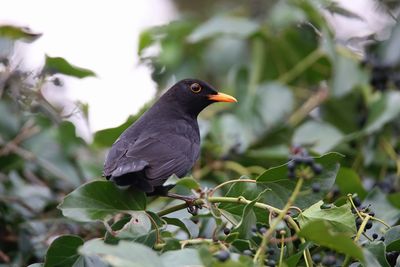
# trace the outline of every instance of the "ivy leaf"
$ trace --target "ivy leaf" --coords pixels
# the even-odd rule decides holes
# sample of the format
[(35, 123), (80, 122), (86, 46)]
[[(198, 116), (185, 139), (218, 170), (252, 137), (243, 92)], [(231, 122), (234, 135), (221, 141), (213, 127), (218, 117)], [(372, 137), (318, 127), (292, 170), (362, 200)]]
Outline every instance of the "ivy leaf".
[(78, 221), (90, 221), (105, 220), (120, 212), (128, 213), (135, 210), (144, 210), (146, 206), (146, 195), (142, 192), (132, 190), (134, 189), (122, 190), (116, 187), (113, 182), (98, 180), (96, 180), (91, 182), (84, 184), (66, 196), (62, 202), (58, 207), (62, 211), (63, 215)]
[(199, 253), (197, 249), (186, 248), (181, 250), (168, 251), (162, 254), (160, 257), (165, 266), (183, 267), (192, 266), (202, 266), (202, 262), (200, 258)]
[(238, 238), (245, 239), (249, 239), (251, 236), (251, 229), (256, 223), (256, 217), (253, 208), (258, 199), (257, 197), (256, 199), (245, 205), (245, 207), (242, 214), (241, 219), (238, 224), (232, 231), (232, 233), (238, 232), (239, 234)]
[(85, 242), (80, 237), (72, 235), (66, 235), (59, 237), (52, 242), (46, 254), (45, 259), (44, 267), (58, 266), (59, 267), (69, 267), (73, 265), (76, 260), (80, 257), (77, 250)]
[(366, 244), (365, 249), (369, 251), (372, 254), (382, 267), (390, 267), (390, 264), (387, 262), (385, 254), (385, 246), (383, 242), (379, 242), (377, 243), (372, 243)]
[[(362, 205), (369, 206), (371, 210), (375, 212), (375, 216), (380, 219), (384, 221), (391, 226), (395, 224), (400, 218), (400, 210), (393, 206), (388, 200), (387, 195), (383, 193), (380, 189), (376, 188), (370, 191), (364, 200)], [(373, 232), (381, 232), (381, 230), (387, 228), (378, 222), (374, 222), (372, 228), (368, 231)]]
[(46, 55), (45, 65), (43, 71), (52, 74), (62, 74), (75, 77), (78, 78), (83, 78), (91, 76), (96, 76), (96, 74), (92, 71), (88, 69), (81, 68), (73, 65), (63, 58), (59, 57), (51, 57)]
[(294, 132), (292, 143), (299, 145), (311, 145), (312, 149), (318, 153), (326, 153), (337, 145), (343, 137), (342, 133), (332, 125), (325, 122), (307, 121), (296, 129), (295, 134)]
[(116, 245), (105, 244), (102, 240), (98, 239), (94, 239), (86, 242), (83, 246), (79, 248), (79, 253), (86, 256), (91, 256), (96, 255), (103, 259), (106, 262), (115, 267), (161, 267), (165, 266), (162, 262), (159, 256), (150, 248), (141, 244), (133, 242), (122, 240)]
[(0, 37), (3, 37), (8, 38), (12, 40), (20, 40), (30, 42), (37, 40), (40, 36), (41, 38), (42, 34), (33, 32), (31, 29), (24, 27), (19, 27), (11, 25), (1, 25), (0, 28)]
[(189, 238), (197, 237), (199, 233), (199, 228), (194, 222), (189, 219), (185, 218), (183, 219), (164, 217), (162, 217), (168, 224), (176, 226), (180, 228), (188, 234)]
[(320, 201), (305, 210), (298, 216), (297, 220), (300, 224), (301, 229), (310, 222), (323, 220), (330, 225), (336, 232), (351, 235), (355, 234), (356, 232), (355, 218), (351, 211), (351, 204), (347, 203), (339, 207), (334, 206), (328, 209), (322, 209), (320, 208), (324, 201)]
[(367, 194), (361, 182), (359, 175), (353, 170), (349, 168), (343, 167), (341, 167), (337, 175), (336, 179), (336, 183), (339, 187), (340, 191), (343, 195), (347, 195), (349, 193), (353, 194), (355, 193), (363, 199)]
[(187, 38), (189, 42), (195, 43), (214, 36), (223, 34), (232, 35), (241, 38), (245, 38), (256, 32), (260, 26), (254, 22), (245, 18), (228, 16), (222, 16), (220, 17), (215, 17), (209, 20), (202, 24), (193, 31)]
[(144, 234), (147, 234), (151, 229), (151, 222), (150, 220), (144, 211), (139, 211), (135, 212), (130, 212), (131, 216), (132, 216), (130, 220), (117, 232), (117, 237), (124, 239), (129, 238), (135, 238)]
[(200, 184), (192, 177), (187, 177), (179, 178), (175, 175), (171, 175), (164, 183), (163, 186), (175, 185), (179, 185), (184, 187), (188, 189), (192, 189), (195, 190), (200, 189)]
[(312, 241), (319, 245), (324, 246), (344, 254), (349, 255), (364, 262), (364, 256), (361, 248), (346, 234), (336, 232), (331, 223), (321, 220), (315, 220), (305, 225), (298, 234), (301, 237), (303, 237), (307, 240)]
[(400, 251), (400, 225), (398, 225), (393, 227), (386, 232), (384, 236), (385, 237), (385, 241), (384, 242), (386, 246), (386, 251)]
[(380, 130), (387, 123), (399, 117), (400, 111), (400, 105), (398, 105), (400, 98), (400, 92), (389, 92), (382, 95), (381, 98), (371, 104), (368, 118), (365, 129), (364, 128), (365, 133), (370, 134)]
[[(268, 190), (264, 184), (257, 183), (243, 182), (236, 182), (230, 187), (228, 191), (225, 195), (225, 197), (243, 197), (249, 200), (254, 200), (258, 198), (261, 194), (261, 200), (264, 193)], [(238, 216), (242, 216), (245, 205), (242, 205), (234, 203), (221, 203), (218, 207), (223, 212), (228, 212)], [(254, 208), (255, 213), (258, 221), (264, 221), (268, 219), (268, 212), (264, 210), (258, 208)], [(241, 177), (241, 179), (247, 179), (247, 177)]]
[(151, 227), (149, 218), (144, 214), (148, 218), (141, 218), (140, 220), (144, 222), (137, 221), (135, 220), (139, 218), (136, 216), (128, 216), (114, 223), (111, 227), (112, 230), (116, 232), (116, 236), (112, 235), (107, 231), (105, 237), (105, 243), (110, 244), (117, 244), (121, 240), (127, 240), (132, 241), (143, 244), (147, 246), (152, 248), (156, 242), (157, 236), (157, 230), (150, 230)]
[[(337, 153), (331, 152), (320, 157), (314, 158), (315, 162), (322, 165), (323, 169), (322, 173), (305, 182), (300, 193), (302, 197), (296, 199), (295, 206), (303, 209), (308, 207), (320, 200), (331, 188), (334, 184), (337, 173), (339, 169), (339, 162), (343, 156)], [(280, 166), (268, 169), (257, 178), (257, 183), (262, 184), (271, 190), (265, 192), (262, 202), (267, 203), (278, 208), (283, 208), (292, 192), (297, 182), (288, 178), (288, 172), (287, 163)], [(310, 194), (311, 190), (311, 183), (318, 183), (322, 190), (318, 193)]]

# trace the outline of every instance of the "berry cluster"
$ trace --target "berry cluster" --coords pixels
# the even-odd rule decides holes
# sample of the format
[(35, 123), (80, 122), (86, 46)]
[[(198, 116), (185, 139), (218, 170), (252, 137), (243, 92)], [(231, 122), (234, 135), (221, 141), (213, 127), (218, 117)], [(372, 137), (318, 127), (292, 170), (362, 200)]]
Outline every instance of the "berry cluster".
[(400, 73), (396, 70), (395, 66), (383, 63), (380, 59), (373, 55), (369, 55), (363, 62), (363, 64), (370, 68), (371, 72), (370, 84), (378, 91), (384, 91), (388, 89), (391, 84), (398, 90), (400, 90)]
[[(371, 211), (369, 207), (362, 206), (362, 203), (359, 197), (357, 196), (356, 196), (352, 198), (354, 205), (357, 209), (357, 211), (361, 212), (366, 213), (372, 217), (376, 214), (372, 211)], [(363, 221), (363, 219), (362, 218), (357, 216), (355, 220), (356, 225), (357, 229), (359, 229)], [(373, 224), (372, 220), (368, 220), (368, 221), (365, 226), (364, 231), (368, 230), (372, 228)], [(352, 207), (352, 211), (355, 215), (356, 211), (354, 208), (353, 209)], [(372, 237), (375, 239), (378, 237), (376, 233), (374, 233), (376, 236), (376, 238)]]
[(338, 256), (331, 252), (324, 254), (317, 253), (312, 256), (312, 258), (313, 262), (319, 266), (319, 264), (322, 264), (324, 266), (330, 267), (331, 266), (339, 266), (341, 261), (342, 260), (338, 258)]
[[(293, 180), (296, 176), (296, 170), (299, 168), (311, 168), (312, 171), (314, 175), (318, 175), (322, 173), (323, 169), (322, 165), (315, 162), (314, 158), (310, 157), (305, 149), (300, 147), (296, 147), (292, 148), (292, 154), (290, 158), (289, 157), (290, 160), (287, 165), (288, 171), (288, 177)], [(319, 184), (314, 184), (313, 189), (314, 192), (319, 192), (320, 190)]]

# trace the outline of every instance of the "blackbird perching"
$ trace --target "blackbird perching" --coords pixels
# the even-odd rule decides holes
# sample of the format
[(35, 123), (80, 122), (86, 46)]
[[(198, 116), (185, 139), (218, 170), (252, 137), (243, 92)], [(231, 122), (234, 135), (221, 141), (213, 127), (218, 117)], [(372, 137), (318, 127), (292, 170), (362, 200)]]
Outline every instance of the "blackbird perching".
[(234, 97), (218, 92), (210, 85), (202, 81), (194, 79), (184, 79), (174, 85), (146, 112), (133, 124), (121, 134), (112, 146), (106, 158), (104, 165), (104, 176), (120, 186), (131, 186), (150, 195), (168, 195), (169, 187), (163, 187), (164, 182), (174, 173), (178, 178), (186, 175), (199, 157), (200, 147), (200, 137), (197, 116), (207, 106), (215, 102), (237, 102)]

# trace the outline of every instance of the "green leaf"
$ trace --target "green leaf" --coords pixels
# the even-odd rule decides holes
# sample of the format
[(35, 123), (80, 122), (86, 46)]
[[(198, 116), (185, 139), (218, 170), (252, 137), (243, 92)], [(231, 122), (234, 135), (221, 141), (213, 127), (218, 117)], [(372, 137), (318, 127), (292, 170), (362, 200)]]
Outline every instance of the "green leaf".
[[(367, 196), (363, 201), (363, 205), (370, 206), (370, 209), (375, 212), (375, 216), (380, 219), (381, 219), (390, 225), (394, 225), (400, 218), (400, 209), (395, 208), (388, 200), (387, 195), (383, 193), (380, 189), (375, 188), (369, 192)], [(369, 231), (374, 232), (380, 232), (380, 229), (386, 229), (383, 225), (377, 222), (375, 222), (372, 229)]]
[(61, 267), (69, 267), (73, 265), (75, 261), (79, 258), (78, 249), (84, 242), (80, 237), (72, 235), (65, 235), (60, 237), (59, 237), (52, 242), (46, 254), (45, 259), (44, 267), (50, 267), (54, 266)]
[(4, 37), (7, 38), (14, 40), (20, 40), (25, 41), (32, 42), (36, 40), (43, 35), (40, 33), (34, 33), (31, 29), (24, 27), (20, 27), (9, 25), (0, 25), (0, 38)]
[(238, 238), (244, 239), (248, 239), (251, 237), (252, 231), (251, 233), (251, 228), (256, 225), (256, 217), (253, 208), (259, 197), (258, 197), (246, 205), (244, 209), (242, 214), (241, 219), (234, 229), (232, 229), (232, 233), (238, 232), (239, 234)]
[(194, 222), (189, 219), (185, 218), (181, 219), (176, 218), (162, 217), (168, 224), (176, 226), (180, 228), (188, 234), (189, 238), (193, 238), (198, 236), (199, 232), (199, 228)]
[[(282, 123), (282, 122), (292, 111), (294, 107), (294, 97), (292, 91), (288, 87), (278, 83), (267, 83), (259, 86), (257, 90), (256, 106), (257, 110), (261, 117), (266, 127), (266, 128), (270, 129), (275, 126)], [(286, 103), (283, 106), (282, 103)], [(279, 101), (275, 100), (279, 99)]]
[(147, 48), (152, 45), (154, 40), (153, 37), (154, 32), (150, 29), (151, 30), (146, 30), (141, 32), (139, 36), (138, 49), (138, 55), (140, 56), (142, 54), (143, 50)]
[(366, 249), (372, 254), (382, 267), (390, 267), (390, 264), (387, 262), (385, 254), (385, 246), (383, 242), (378, 242), (376, 243), (372, 243), (366, 244), (365, 249)]
[(164, 253), (160, 256), (164, 266), (184, 267), (193, 266), (202, 266), (202, 262), (200, 258), (199, 253), (197, 249), (186, 248), (181, 250), (169, 251)]
[[(121, 240), (128, 240), (143, 244), (147, 246), (152, 248), (156, 242), (157, 236), (157, 230), (150, 230), (151, 226), (150, 220), (146, 215), (140, 212), (130, 212), (134, 214), (132, 216), (127, 216), (116, 222), (111, 226), (111, 229), (116, 232), (116, 236), (112, 235), (107, 231), (105, 238), (105, 243), (110, 244), (117, 244)], [(144, 218), (145, 215), (148, 218)], [(136, 217), (135, 213), (137, 213)]]
[(400, 251), (400, 225), (398, 225), (391, 228), (385, 233), (384, 238), (385, 236), (385, 240), (384, 242), (386, 246), (386, 251)]
[(349, 56), (350, 52), (346, 51), (337, 52), (333, 61), (333, 66), (334, 66), (332, 82), (331, 86), (332, 90), (333, 96), (337, 97), (341, 97), (350, 92), (357, 85), (364, 84), (368, 84), (368, 76), (360, 67), (359, 63), (353, 58), (350, 57), (354, 55)]
[[(257, 199), (261, 195), (261, 201), (263, 202), (263, 196), (268, 188), (265, 184), (255, 183), (242, 182), (238, 182), (233, 184), (225, 195), (225, 197), (243, 197), (250, 201)], [(240, 205), (233, 203), (221, 203), (218, 207), (224, 215), (233, 214), (242, 217), (243, 212), (246, 205)], [(268, 211), (262, 210), (264, 209), (254, 208), (255, 213), (258, 221), (266, 221), (268, 218)], [(240, 177), (246, 179), (248, 177)], [(235, 221), (234, 217), (232, 220)]]
[(397, 119), (400, 113), (400, 105), (398, 104), (400, 101), (400, 92), (389, 92), (382, 94), (379, 99), (371, 104), (368, 119), (364, 130), (368, 135), (375, 132), (381, 130), (384, 125), (392, 120)]
[(351, 204), (347, 203), (344, 205), (339, 207), (333, 206), (328, 209), (322, 209), (320, 208), (324, 201), (320, 201), (305, 210), (297, 217), (297, 221), (300, 223), (300, 227), (302, 228), (309, 223), (314, 221), (318, 221), (322, 220), (329, 224), (334, 231), (338, 233), (348, 234), (350, 236), (356, 233), (355, 217), (351, 211)]
[(102, 240), (98, 239), (95, 239), (88, 241), (79, 249), (79, 253), (86, 256), (91, 256), (96, 255), (103, 259), (106, 262), (115, 267), (163, 267), (165, 266), (159, 256), (150, 248), (141, 244), (122, 240), (116, 245), (105, 244)]
[[(320, 164), (324, 167), (322, 173), (305, 182), (300, 193), (301, 197), (297, 198), (294, 205), (302, 209), (303, 209), (308, 207), (320, 200), (331, 188), (335, 181), (336, 175), (339, 169), (339, 162), (343, 156), (337, 153), (331, 152), (320, 157), (314, 158), (315, 162)], [(261, 183), (272, 190), (265, 192), (262, 202), (267, 203), (278, 208), (283, 208), (295, 187), (296, 181), (288, 178), (288, 172), (287, 163), (280, 166), (268, 169), (257, 178), (257, 183)], [(322, 190), (318, 193), (310, 194), (311, 190), (311, 183), (318, 183)]]
[(362, 261), (364, 260), (362, 249), (346, 234), (336, 232), (332, 225), (325, 221), (321, 220), (317, 220), (309, 223), (304, 226), (298, 234), (301, 237), (303, 237), (307, 240), (312, 241), (319, 245), (332, 249), (339, 252), (353, 257)]
[(288, 267), (294, 267), (298, 266), (298, 263), (301, 258), (303, 255), (304, 250), (311, 247), (312, 245), (312, 243), (311, 242), (307, 242), (303, 244), (302, 243), (299, 247), (299, 249), (297, 252), (286, 259), (285, 258), (285, 263), (286, 263)]
[(88, 221), (105, 220), (120, 212), (128, 213), (135, 210), (144, 210), (146, 206), (146, 195), (142, 192), (132, 190), (134, 189), (124, 190), (119, 189), (111, 182), (107, 181), (95, 180), (81, 186), (66, 196), (58, 208), (62, 210), (63, 215), (79, 221)]
[(188, 42), (196, 43), (205, 39), (218, 35), (222, 34), (231, 35), (235, 36), (239, 38), (245, 38), (251, 35), (257, 31), (259, 27), (256, 23), (250, 20), (240, 17), (236, 17), (225, 16), (221, 17), (215, 17), (209, 20), (202, 24), (193, 31), (187, 38)]
[(390, 38), (384, 42), (383, 42), (379, 48), (379, 51), (381, 56), (383, 60), (383, 64), (388, 65), (395, 65), (399, 63), (400, 59), (400, 52), (398, 48), (398, 45), (400, 41), (400, 25), (398, 22), (397, 25), (393, 27), (392, 33)]
[(340, 191), (343, 195), (352, 194), (356, 193), (359, 196), (363, 199), (365, 197), (367, 193), (364, 188), (361, 182), (359, 175), (353, 170), (349, 168), (341, 167), (337, 175), (336, 179), (336, 183), (339, 187)]
[(343, 134), (337, 129), (333, 126), (327, 123), (323, 122), (312, 121), (308, 121), (303, 124), (297, 128), (293, 136), (292, 143), (298, 145), (310, 146), (313, 150), (320, 154), (325, 153), (329, 151), (335, 147), (343, 138)]
[(184, 187), (188, 189), (192, 189), (195, 190), (200, 189), (200, 184), (192, 177), (187, 177), (179, 178), (175, 175), (171, 175), (163, 184), (163, 186), (175, 185), (179, 185)]
[(62, 74), (75, 77), (78, 78), (83, 78), (91, 76), (96, 76), (96, 74), (92, 71), (88, 69), (81, 68), (73, 65), (63, 58), (59, 57), (51, 57), (46, 55), (46, 59), (44, 69), (44, 71), (49, 73), (52, 74)]
[(120, 238), (124, 239), (129, 238), (135, 238), (144, 234), (148, 233), (151, 229), (151, 222), (150, 220), (144, 211), (138, 211), (132, 212), (131, 210), (130, 215), (131, 213), (131, 218), (117, 233), (117, 237)]

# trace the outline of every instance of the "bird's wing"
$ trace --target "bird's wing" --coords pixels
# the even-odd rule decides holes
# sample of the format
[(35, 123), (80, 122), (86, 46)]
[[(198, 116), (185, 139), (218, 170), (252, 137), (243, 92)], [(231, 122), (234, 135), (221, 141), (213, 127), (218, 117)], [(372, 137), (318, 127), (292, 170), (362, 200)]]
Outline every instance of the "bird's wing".
[(108, 178), (112, 176), (117, 177), (127, 173), (136, 172), (143, 170), (149, 163), (143, 160), (138, 159), (136, 160), (126, 157), (126, 153), (128, 152), (130, 144), (124, 141), (117, 140), (112, 147), (108, 153), (104, 164), (104, 168), (103, 175)]
[(167, 134), (161, 137), (154, 136), (135, 141), (134, 145), (130, 147), (126, 153), (126, 157), (132, 160), (137, 161), (141, 160), (147, 162), (148, 164), (145, 169), (146, 176), (149, 180), (153, 180), (155, 184), (161, 183), (170, 176), (174, 174), (180, 177), (186, 174), (192, 166), (195, 161), (187, 155), (193, 154), (191, 150), (196, 149), (188, 139), (175, 135), (170, 136)]

